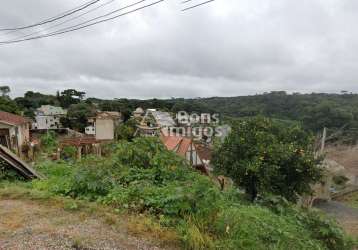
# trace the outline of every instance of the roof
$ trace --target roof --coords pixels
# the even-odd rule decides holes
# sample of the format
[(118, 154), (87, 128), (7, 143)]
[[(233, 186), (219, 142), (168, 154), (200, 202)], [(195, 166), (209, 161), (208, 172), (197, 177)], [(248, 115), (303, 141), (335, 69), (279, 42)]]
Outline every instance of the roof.
[(168, 150), (173, 151), (179, 155), (181, 156), (185, 156), (187, 151), (188, 151), (191, 144), (192, 144), (192, 140), (188, 138), (176, 136), (163, 136), (162, 134), (161, 139), (162, 141), (165, 146)]
[(0, 122), (2, 122), (11, 125), (20, 125), (24, 124), (29, 123), (31, 122), (26, 118), (21, 116), (6, 112), (2, 111), (0, 111)]
[(16, 155), (4, 146), (0, 145), (0, 159), (4, 161), (9, 167), (13, 169), (18, 173), (28, 179), (40, 178), (41, 180), (42, 176), (37, 173), (33, 168), (23, 161)]
[(48, 105), (42, 105), (41, 107), (37, 109), (37, 114), (39, 115), (43, 115), (47, 116), (52, 115), (66, 115), (67, 113), (67, 111), (61, 107), (59, 107)]
[(175, 122), (171, 116), (168, 112), (156, 111), (150, 111), (156, 121), (157, 124), (162, 127), (168, 127), (175, 126)]
[(144, 114), (144, 110), (140, 107), (139, 107), (133, 112), (136, 114)]
[(114, 120), (119, 119), (121, 118), (121, 114), (120, 112), (108, 111), (104, 111), (100, 112), (97, 112), (96, 117), (91, 118), (94, 119), (110, 119)]

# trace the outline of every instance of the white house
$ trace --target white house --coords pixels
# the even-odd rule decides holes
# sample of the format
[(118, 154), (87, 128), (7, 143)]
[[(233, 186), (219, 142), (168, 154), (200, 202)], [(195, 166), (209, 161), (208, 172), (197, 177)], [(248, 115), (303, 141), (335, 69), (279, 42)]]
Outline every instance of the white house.
[(65, 117), (67, 115), (67, 111), (60, 107), (57, 107), (49, 105), (43, 105), (35, 111), (35, 123), (33, 123), (33, 129), (54, 129), (61, 128), (62, 126), (60, 121), (61, 117)]

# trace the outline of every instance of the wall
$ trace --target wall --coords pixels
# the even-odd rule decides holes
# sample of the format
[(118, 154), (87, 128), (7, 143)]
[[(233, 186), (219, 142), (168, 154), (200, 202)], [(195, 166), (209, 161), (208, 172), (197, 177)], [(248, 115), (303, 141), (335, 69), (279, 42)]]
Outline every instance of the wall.
[(0, 124), (0, 128), (3, 129), (9, 129), (10, 143), (13, 143), (12, 138), (15, 136), (17, 139), (17, 144), (19, 145), (11, 145), (13, 149), (17, 148), (22, 145), (29, 141), (29, 124), (25, 124), (18, 126), (13, 126), (1, 123)]
[(20, 126), (19, 125), (18, 134), (18, 142), (20, 146), (24, 144), (29, 142), (30, 141), (29, 128), (29, 124), (24, 124)]
[(114, 123), (112, 119), (97, 119), (95, 124), (96, 130), (96, 139), (99, 140), (113, 140), (114, 138)]
[(36, 121), (36, 129), (46, 129), (55, 128), (59, 128), (61, 127), (60, 122), (60, 117), (56, 116), (37, 116), (35, 117)]

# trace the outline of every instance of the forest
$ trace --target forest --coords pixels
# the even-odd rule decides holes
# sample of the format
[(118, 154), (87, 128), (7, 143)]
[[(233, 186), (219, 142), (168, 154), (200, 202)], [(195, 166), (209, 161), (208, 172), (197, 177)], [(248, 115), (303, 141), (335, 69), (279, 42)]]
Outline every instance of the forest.
[(341, 138), (346, 138), (347, 142), (354, 143), (358, 137), (358, 94), (349, 93), (345, 91), (339, 94), (314, 93), (308, 94), (303, 94), (297, 93), (289, 94), (284, 91), (277, 91), (249, 96), (227, 97), (195, 98), (189, 99), (181, 98), (140, 100), (136, 99), (118, 98), (110, 100), (105, 100), (96, 98), (86, 97), (86, 93), (72, 89), (65, 90), (61, 92), (59, 91), (54, 95), (50, 95), (29, 91), (25, 93), (23, 97), (18, 97), (11, 100), (8, 96), (9, 91), (5, 88), (0, 99), (0, 109), (2, 110), (16, 113), (23, 112), (25, 116), (33, 117), (35, 108), (48, 104), (62, 107), (68, 109), (68, 120), (63, 121), (64, 125), (83, 131), (87, 117), (93, 115), (96, 109), (108, 111), (120, 111), (126, 120), (130, 117), (132, 111), (137, 107), (148, 108), (155, 108), (175, 113), (179, 111), (196, 112), (201, 113), (205, 112), (214, 113), (219, 113), (224, 120), (234, 118), (254, 117), (259, 115), (272, 118), (290, 123), (298, 123), (303, 126), (306, 130), (316, 133), (322, 131), (325, 126), (332, 133), (341, 130)]

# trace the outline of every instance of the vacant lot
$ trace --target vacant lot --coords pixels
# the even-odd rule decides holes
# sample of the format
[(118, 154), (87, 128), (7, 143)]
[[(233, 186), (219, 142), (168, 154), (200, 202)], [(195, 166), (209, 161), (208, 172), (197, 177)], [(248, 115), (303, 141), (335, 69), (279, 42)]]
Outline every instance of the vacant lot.
[[(144, 240), (131, 236), (127, 229), (129, 225), (127, 219), (122, 221), (114, 215), (107, 214), (101, 217), (78, 211), (70, 211), (36, 201), (24, 200), (4, 199), (0, 198), (0, 250), (23, 249), (101, 249), (163, 249), (154, 245), (147, 240)], [(69, 207), (68, 209), (75, 209), (75, 205)]]

